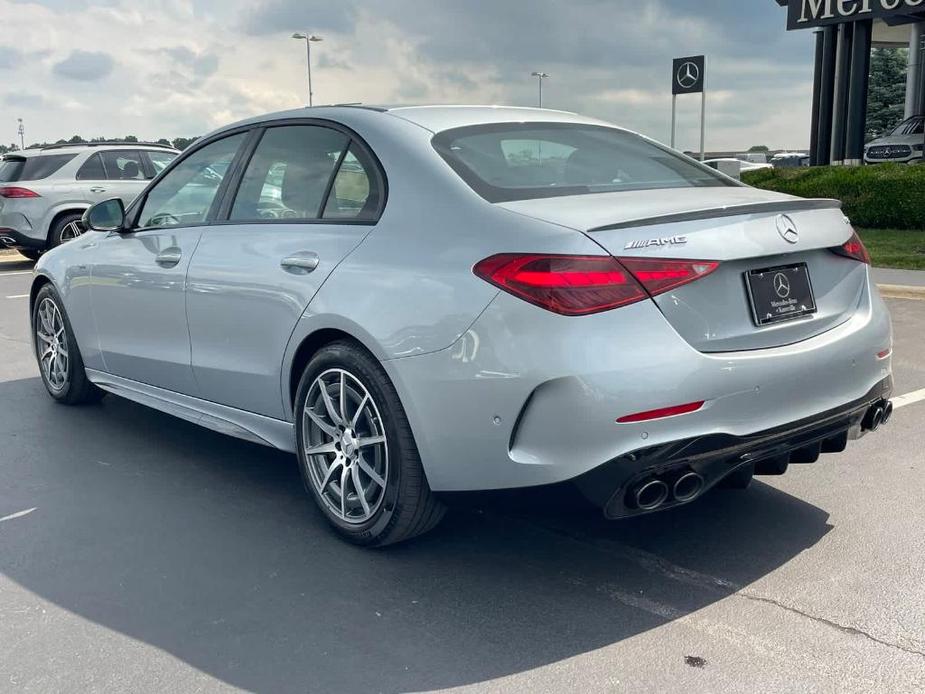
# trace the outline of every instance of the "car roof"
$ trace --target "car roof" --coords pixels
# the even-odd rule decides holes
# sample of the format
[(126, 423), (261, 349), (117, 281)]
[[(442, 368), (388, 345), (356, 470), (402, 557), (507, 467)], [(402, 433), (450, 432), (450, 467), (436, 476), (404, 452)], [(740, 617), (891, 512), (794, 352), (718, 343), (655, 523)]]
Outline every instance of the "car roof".
[(154, 143), (130, 142), (106, 142), (104, 143), (65, 143), (8, 152), (2, 157), (21, 158), (30, 158), (38, 156), (46, 156), (64, 154), (75, 154), (87, 151), (106, 151), (114, 149), (122, 150), (127, 149), (141, 149), (151, 151), (163, 151), (178, 154), (179, 150), (165, 145)]
[(615, 127), (611, 123), (565, 111), (524, 107), (485, 105), (413, 105), (336, 104), (328, 106), (307, 107), (267, 114), (243, 120), (221, 128), (212, 134), (239, 127), (269, 121), (296, 118), (315, 118), (352, 121), (360, 112), (381, 114), (383, 118), (394, 117), (413, 123), (431, 132), (435, 133), (458, 127), (496, 123), (519, 122), (568, 122), (601, 125)]

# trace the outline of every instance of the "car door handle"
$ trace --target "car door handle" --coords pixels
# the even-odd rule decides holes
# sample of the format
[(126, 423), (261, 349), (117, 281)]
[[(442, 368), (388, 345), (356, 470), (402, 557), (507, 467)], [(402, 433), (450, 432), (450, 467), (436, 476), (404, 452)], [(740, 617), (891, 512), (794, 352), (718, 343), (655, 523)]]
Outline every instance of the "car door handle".
[(174, 266), (180, 262), (182, 255), (181, 249), (174, 247), (170, 247), (160, 252), (155, 259), (158, 264), (164, 266)]
[(106, 191), (106, 188), (101, 186), (91, 186), (89, 190), (93, 193), (102, 193)]
[(281, 267), (287, 270), (300, 270), (306, 272), (311, 272), (318, 267), (320, 260), (318, 255), (313, 252), (301, 252), (283, 258), (280, 262)]

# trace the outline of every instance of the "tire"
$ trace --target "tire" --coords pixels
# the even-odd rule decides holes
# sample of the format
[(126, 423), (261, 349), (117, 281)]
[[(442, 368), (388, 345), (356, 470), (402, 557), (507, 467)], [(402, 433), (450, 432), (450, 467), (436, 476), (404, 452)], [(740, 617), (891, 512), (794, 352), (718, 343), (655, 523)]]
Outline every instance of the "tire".
[[(77, 230), (73, 225), (81, 220), (82, 216), (80, 213), (74, 213), (64, 215), (57, 220), (50, 231), (48, 247), (53, 248), (58, 246), (74, 237)], [(80, 231), (79, 235), (84, 232)]]
[(41, 256), (41, 251), (34, 249), (18, 249), (18, 253), (33, 262), (38, 260)]
[(351, 342), (339, 341), (321, 348), (305, 368), (296, 394), (295, 411), (298, 457), (304, 485), (337, 533), (354, 544), (371, 547), (396, 543), (424, 533), (436, 526), (445, 513), (445, 507), (435, 498), (428, 485), (410, 426), (396, 391), (382, 367), (368, 352)]
[[(70, 405), (97, 402), (106, 394), (88, 380), (72, 328), (59, 295), (51, 284), (45, 284), (37, 294), (32, 315), (33, 341), (41, 378), (49, 395), (59, 403)], [(58, 335), (57, 341), (51, 342), (47, 337)], [(48, 349), (54, 347), (50, 356)], [(51, 366), (53, 362), (57, 364), (57, 368)], [(62, 345), (67, 350), (59, 350)]]

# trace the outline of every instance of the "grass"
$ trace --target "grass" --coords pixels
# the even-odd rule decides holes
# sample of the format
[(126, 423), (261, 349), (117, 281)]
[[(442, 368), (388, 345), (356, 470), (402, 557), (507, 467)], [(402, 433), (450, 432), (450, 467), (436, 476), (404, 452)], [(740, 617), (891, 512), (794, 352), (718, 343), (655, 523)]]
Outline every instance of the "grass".
[(859, 233), (871, 256), (873, 265), (879, 267), (918, 270), (925, 270), (925, 230), (867, 229), (859, 229)]

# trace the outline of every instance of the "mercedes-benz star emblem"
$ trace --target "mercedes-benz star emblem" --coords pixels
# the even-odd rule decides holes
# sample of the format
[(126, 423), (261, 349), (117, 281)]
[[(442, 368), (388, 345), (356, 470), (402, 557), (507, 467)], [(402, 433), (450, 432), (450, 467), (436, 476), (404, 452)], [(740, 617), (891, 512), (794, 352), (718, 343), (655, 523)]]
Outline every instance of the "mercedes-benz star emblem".
[(776, 225), (779, 235), (787, 242), (793, 244), (797, 243), (799, 239), (799, 234), (793, 221), (788, 215), (781, 214), (776, 217)]
[(790, 294), (790, 284), (788, 278), (782, 273), (777, 273), (773, 279), (773, 286), (776, 293), (782, 299), (787, 298)]
[(677, 83), (684, 89), (688, 89), (694, 86), (698, 83), (700, 76), (700, 70), (696, 63), (688, 61), (681, 65), (676, 76)]

